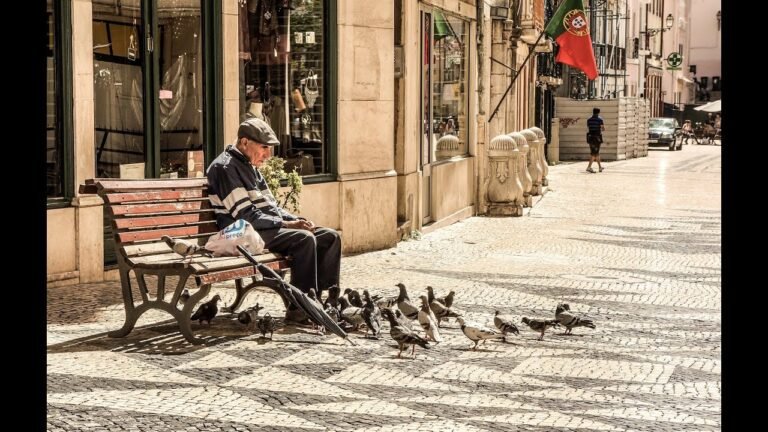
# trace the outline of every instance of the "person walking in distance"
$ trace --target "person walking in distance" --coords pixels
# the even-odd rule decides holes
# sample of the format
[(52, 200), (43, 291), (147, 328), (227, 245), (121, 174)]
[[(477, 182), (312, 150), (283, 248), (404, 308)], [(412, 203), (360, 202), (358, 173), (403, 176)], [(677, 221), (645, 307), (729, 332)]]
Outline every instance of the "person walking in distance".
[(600, 147), (603, 141), (602, 136), (602, 131), (604, 131), (604, 120), (599, 116), (600, 110), (599, 108), (593, 108), (593, 114), (587, 121), (588, 132), (587, 135), (587, 142), (590, 148), (590, 159), (586, 171), (590, 173), (596, 173), (592, 168), (592, 163), (596, 161), (599, 171), (602, 172), (603, 168), (601, 164), (600, 155), (599, 156)]

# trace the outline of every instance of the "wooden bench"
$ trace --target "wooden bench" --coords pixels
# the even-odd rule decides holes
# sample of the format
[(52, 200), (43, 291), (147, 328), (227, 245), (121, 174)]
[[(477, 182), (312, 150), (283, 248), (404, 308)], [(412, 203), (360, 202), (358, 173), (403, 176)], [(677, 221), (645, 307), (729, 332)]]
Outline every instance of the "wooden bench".
[[(190, 318), (198, 303), (208, 295), (213, 283), (235, 280), (236, 295), (234, 302), (227, 307), (219, 307), (224, 312), (236, 312), (249, 290), (259, 286), (275, 288), (279, 280), (263, 274), (243, 257), (207, 257), (200, 254), (185, 258), (175, 253), (160, 239), (163, 235), (195, 241), (203, 245), (209, 236), (218, 231), (213, 210), (207, 196), (207, 179), (157, 179), (139, 180), (117, 179), (88, 179), (79, 189), (81, 194), (98, 194), (105, 202), (105, 213), (111, 222), (126, 316), (122, 329), (108, 333), (110, 337), (124, 337), (130, 333), (141, 315), (151, 309), (164, 310), (174, 317), (183, 336), (194, 345), (205, 341), (192, 335)], [(256, 259), (283, 275), (288, 267), (288, 260), (280, 255), (266, 251)], [(194, 277), (198, 289), (183, 306), (176, 305), (190, 277)], [(170, 276), (179, 277), (170, 300), (165, 301), (166, 279)], [(130, 271), (133, 271), (141, 298), (136, 305), (131, 285)], [(155, 287), (149, 287), (147, 282), (155, 278)], [(151, 297), (152, 288), (156, 296)]]

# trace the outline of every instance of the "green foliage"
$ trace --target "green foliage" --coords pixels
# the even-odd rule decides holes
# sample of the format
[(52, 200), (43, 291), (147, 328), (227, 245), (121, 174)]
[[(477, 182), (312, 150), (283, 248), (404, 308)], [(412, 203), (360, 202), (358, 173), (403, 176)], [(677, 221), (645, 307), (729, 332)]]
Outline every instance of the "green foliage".
[[(302, 178), (294, 168), (290, 173), (284, 171), (286, 160), (276, 156), (273, 156), (266, 160), (259, 169), (259, 170), (264, 177), (279, 206), (292, 213), (299, 212), (300, 208), (300, 204), (299, 199), (303, 184)], [(285, 188), (280, 187), (283, 180), (287, 183)]]

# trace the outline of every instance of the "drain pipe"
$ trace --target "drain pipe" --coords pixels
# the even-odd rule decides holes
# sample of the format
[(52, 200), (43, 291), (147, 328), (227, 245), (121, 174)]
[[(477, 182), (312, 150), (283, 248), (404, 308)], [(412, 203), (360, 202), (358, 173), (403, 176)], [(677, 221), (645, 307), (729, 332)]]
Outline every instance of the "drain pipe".
[(484, 63), (486, 57), (484, 53), (484, 17), (485, 1), (481, 0), (476, 1), (476, 21), (477, 77), (477, 104), (476, 127), (475, 170), (475, 214), (482, 214), (486, 212), (486, 201), (484, 195), (485, 188), (484, 184), (487, 168), (484, 162), (486, 158), (486, 148), (485, 148), (487, 124), (486, 117), (484, 78)]
[(484, 52), (484, 13), (485, 1), (477, 1), (476, 4), (477, 38), (477, 82), (478, 104), (478, 116), (484, 116), (485, 112), (484, 95), (484, 63), (485, 59)]

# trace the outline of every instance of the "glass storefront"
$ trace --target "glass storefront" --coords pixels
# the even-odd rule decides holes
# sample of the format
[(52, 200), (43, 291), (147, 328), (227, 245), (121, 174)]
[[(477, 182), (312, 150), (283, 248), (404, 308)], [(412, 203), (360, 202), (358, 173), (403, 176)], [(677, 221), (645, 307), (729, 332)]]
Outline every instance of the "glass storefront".
[(253, 116), (270, 123), (281, 143), (274, 153), (284, 158), (304, 176), (328, 172), (326, 123), (327, 109), (326, 99), (325, 30), (324, 24), (327, 8), (324, 0), (239, 0), (240, 113), (242, 121)]
[(439, 8), (433, 8), (430, 13), (424, 13), (422, 26), (424, 65), (422, 69), (422, 91), (423, 135), (429, 154), (423, 153), (425, 163), (440, 160), (467, 153), (467, 120), (468, 100), (466, 94), (468, 83), (468, 40), (469, 24), (464, 20), (449, 14)]
[(200, 0), (137, 0), (115, 3), (111, 1), (93, 0), (94, 89), (94, 126), (96, 153), (96, 176), (101, 177), (128, 178), (158, 177), (175, 178), (204, 176), (203, 133), (203, 82), (201, 44), (201, 17)]
[(57, 66), (56, 23), (57, 17), (52, 0), (47, 0), (48, 28), (47, 63), (46, 110), (46, 128), (47, 132), (46, 143), (46, 166), (47, 176), (46, 189), (48, 198), (63, 197), (63, 154), (62, 143), (58, 136), (58, 118), (57, 113), (59, 101), (56, 85)]

